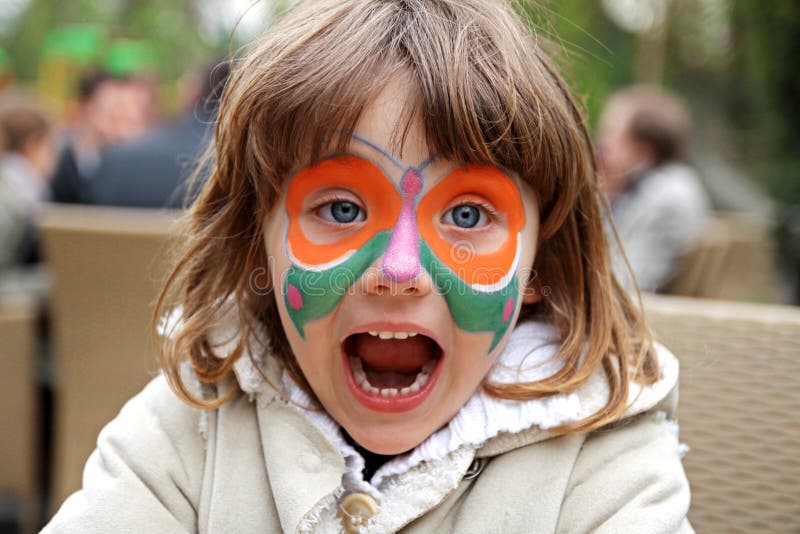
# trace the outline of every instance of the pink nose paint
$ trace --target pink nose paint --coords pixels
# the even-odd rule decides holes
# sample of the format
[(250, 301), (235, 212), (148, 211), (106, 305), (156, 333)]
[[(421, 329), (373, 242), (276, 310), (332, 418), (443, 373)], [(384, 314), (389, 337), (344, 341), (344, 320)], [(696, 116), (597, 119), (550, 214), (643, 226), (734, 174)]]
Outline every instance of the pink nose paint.
[(414, 212), (414, 200), (416, 196), (422, 189), (422, 179), (416, 170), (408, 168), (401, 181), (401, 188), (403, 197), (401, 211), (396, 224), (393, 230), (383, 259), (382, 270), (386, 277), (397, 282), (404, 282), (414, 279), (420, 274), (421, 268), (419, 253), (419, 243), (420, 239)]

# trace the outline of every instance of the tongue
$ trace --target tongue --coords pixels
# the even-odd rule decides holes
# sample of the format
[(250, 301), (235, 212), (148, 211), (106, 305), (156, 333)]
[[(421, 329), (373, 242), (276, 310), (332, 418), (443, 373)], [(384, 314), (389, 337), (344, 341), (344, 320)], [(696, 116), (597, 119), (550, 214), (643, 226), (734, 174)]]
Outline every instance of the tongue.
[(358, 356), (371, 371), (384, 371), (405, 374), (416, 374), (425, 363), (436, 356), (436, 350), (433, 341), (424, 336), (420, 335), (403, 339), (388, 339), (384, 340), (368, 334), (357, 334), (353, 342), (354, 355)]
[(417, 373), (412, 373), (408, 374), (390, 371), (373, 371), (366, 367), (365, 372), (368, 381), (371, 385), (380, 389), (387, 388), (394, 388), (401, 389), (412, 385), (416, 379)]

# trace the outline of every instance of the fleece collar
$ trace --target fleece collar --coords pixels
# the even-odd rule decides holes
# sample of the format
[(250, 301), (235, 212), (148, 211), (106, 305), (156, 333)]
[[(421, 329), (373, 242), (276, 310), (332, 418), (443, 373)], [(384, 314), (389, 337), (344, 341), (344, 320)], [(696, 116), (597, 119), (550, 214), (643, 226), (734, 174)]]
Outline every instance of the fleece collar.
[[(548, 430), (590, 416), (605, 405), (609, 391), (603, 371), (599, 369), (584, 386), (575, 391), (527, 401), (518, 401), (493, 398), (479, 387), (449, 423), (430, 436), (412, 451), (394, 458), (379, 468), (369, 483), (359, 480), (365, 461), (342, 437), (339, 425), (292, 380), (288, 373), (283, 372), (282, 383), (291, 405), (313, 422), (340, 451), (348, 463), (348, 475), (358, 482), (361, 490), (373, 492), (380, 489), (387, 481), (421, 463), (440, 460), (462, 447), (476, 450), (479, 456), (492, 456), (550, 437)], [(505, 384), (538, 381), (554, 374), (562, 368), (563, 362), (557, 359), (559, 339), (556, 329), (544, 323), (528, 321), (518, 325), (489, 373), (490, 383)], [(627, 417), (650, 408), (666, 397), (675, 384), (677, 376), (677, 361), (669, 351), (659, 346), (659, 361), (661, 368), (661, 381), (644, 388), (636, 384), (631, 387)]]
[[(480, 389), (474, 393), (449, 423), (433, 434), (410, 452), (396, 457), (379, 468), (369, 484), (359, 480), (365, 461), (342, 437), (339, 426), (284, 372), (282, 381), (291, 405), (306, 415), (342, 453), (348, 462), (348, 475), (359, 482), (360, 490), (374, 492), (380, 490), (388, 480), (424, 462), (440, 460), (462, 447), (478, 449), (492, 438), (504, 433), (515, 433), (533, 426), (546, 429), (580, 418), (580, 401), (576, 393), (553, 396), (528, 402), (510, 401), (493, 398)], [(561, 369), (562, 363), (555, 359), (558, 348), (556, 331), (548, 325), (534, 322), (526, 322), (517, 326), (488, 376), (492, 383), (532, 382), (549, 376)]]
[[(343, 439), (339, 425), (296, 384), (273, 357), (266, 362), (245, 353), (233, 366), (239, 387), (257, 402), (264, 441), (276, 440), (275, 421), (292, 413), (297, 422), (281, 431), (287, 450), (301, 448), (306, 441), (327, 444), (318, 454), (335, 455), (336, 461), (325, 462), (327, 467), (336, 466), (327, 485), (321, 485), (316, 475), (310, 479), (318, 482), (300, 493), (296, 486), (287, 490), (296, 499), (305, 499), (306, 505), (278, 506), (288, 517), (281, 519), (286, 531), (296, 532), (339, 532), (338, 501), (342, 495), (354, 493), (370, 494), (379, 504), (379, 513), (364, 526), (363, 533), (396, 531), (434, 507), (459, 486), (467, 470), (476, 458), (494, 456), (550, 438), (552, 428), (590, 416), (606, 404), (609, 388), (600, 369), (577, 391), (529, 401), (511, 401), (492, 398), (479, 389), (451, 421), (413, 450), (384, 464), (368, 482), (361, 477), (364, 459)], [(563, 364), (556, 357), (559, 346), (557, 332), (547, 324), (526, 322), (517, 326), (490, 373), (491, 381), (503, 383), (540, 380), (558, 371)], [(678, 362), (663, 346), (657, 345), (661, 377), (655, 384), (643, 387), (632, 385), (629, 397), (629, 407), (623, 418), (648, 410), (666, 399), (677, 383)], [(265, 376), (274, 384), (284, 386), (280, 395), (263, 381)], [(291, 458), (282, 453), (275, 470)], [(268, 464), (277, 456), (264, 449)]]
[[(372, 495), (379, 504), (379, 511), (362, 532), (393, 532), (433, 508), (457, 488), (474, 459), (494, 456), (550, 438), (554, 427), (590, 416), (604, 406), (608, 398), (608, 386), (601, 368), (577, 391), (529, 401), (511, 401), (491, 398), (479, 389), (451, 421), (410, 452), (395, 458), (380, 468), (369, 482), (362, 479), (363, 459), (342, 437), (340, 428), (289, 376), (277, 358), (265, 357), (263, 347), (254, 343), (233, 365), (238, 387), (256, 404), (265, 457), (273, 484), (280, 485), (279, 473), (287, 474), (286, 485), (278, 491), (287, 502), (276, 502), (285, 532), (338, 532), (340, 527), (337, 515), (337, 502), (342, 495), (356, 492)], [(503, 383), (540, 380), (558, 371), (563, 364), (556, 357), (559, 346), (557, 333), (550, 325), (534, 322), (518, 324), (490, 373), (491, 381)], [(629, 395), (629, 407), (623, 418), (648, 410), (665, 401), (677, 385), (678, 361), (664, 346), (657, 345), (661, 379), (649, 386), (632, 385)], [(214, 334), (220, 354), (230, 353), (237, 340), (236, 314), (230, 314)], [(297, 469), (318, 464), (322, 465), (311, 470), (308, 477), (299, 477)]]
[[(464, 445), (475, 450), (478, 456), (492, 456), (552, 437), (549, 429), (590, 416), (605, 406), (610, 391), (603, 370), (599, 367), (585, 384), (572, 393), (563, 393), (529, 401), (514, 401), (492, 398), (481, 389), (475, 392), (452, 420), (409, 453), (386, 464), (372, 478), (378, 485), (383, 478), (425, 461), (442, 458)], [(234, 373), (239, 387), (252, 400), (257, 397), (262, 405), (277, 397), (295, 407), (320, 429), (339, 450), (349, 452), (336, 424), (289, 376), (276, 358), (267, 357), (262, 346), (255, 339), (234, 365)], [(545, 378), (560, 370), (563, 363), (556, 358), (560, 338), (552, 325), (539, 322), (527, 321), (517, 325), (489, 374), (490, 381), (497, 383), (531, 382)], [(661, 378), (651, 385), (631, 384), (627, 409), (621, 417), (626, 418), (648, 410), (664, 402), (676, 390), (679, 367), (676, 357), (661, 344), (655, 343)], [(218, 340), (218, 354), (230, 354), (238, 340), (238, 315), (232, 305), (224, 313), (212, 338)], [(181, 310), (177, 309), (163, 319), (159, 331), (166, 335), (180, 324)], [(283, 385), (283, 392), (277, 392), (271, 385)], [(263, 333), (255, 337), (263, 339)]]
[[(588, 417), (603, 407), (608, 400), (609, 389), (603, 370), (599, 368), (584, 385), (575, 391), (527, 401), (516, 401), (493, 398), (479, 388), (452, 420), (412, 451), (393, 459), (378, 470), (372, 478), (373, 486), (379, 487), (384, 480), (423, 462), (441, 459), (463, 446), (476, 450), (478, 456), (492, 456), (551, 437), (549, 429)], [(527, 321), (517, 326), (489, 374), (492, 383), (532, 382), (548, 377), (560, 370), (563, 363), (556, 358), (559, 346), (559, 337), (553, 326), (541, 322)], [(364, 461), (342, 438), (339, 427), (273, 360), (266, 365), (245, 352), (235, 364), (234, 369), (240, 388), (250, 396), (265, 394), (270, 387), (265, 384), (264, 375), (274, 384), (283, 384), (283, 398), (321, 430), (351, 464), (348, 471), (360, 472)], [(629, 393), (629, 407), (623, 418), (646, 411), (665, 399), (677, 384), (678, 362), (671, 352), (657, 343), (656, 347), (660, 368), (660, 380), (650, 385), (632, 384)]]

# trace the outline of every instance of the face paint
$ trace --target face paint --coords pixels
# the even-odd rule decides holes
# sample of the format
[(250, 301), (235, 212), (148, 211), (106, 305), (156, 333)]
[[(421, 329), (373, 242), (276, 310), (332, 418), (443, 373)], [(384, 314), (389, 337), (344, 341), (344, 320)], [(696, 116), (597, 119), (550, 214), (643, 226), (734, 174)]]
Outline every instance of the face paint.
[[(517, 274), (521, 249), (520, 236), (525, 223), (525, 214), (518, 186), (510, 176), (496, 168), (484, 166), (470, 166), (453, 170), (425, 195), (417, 210), (423, 244), (421, 251), (422, 264), (447, 302), (454, 320), (459, 327), (470, 332), (488, 331), (495, 333), (489, 351), (497, 345), (509, 327), (511, 317), (516, 309), (519, 292)], [(508, 219), (508, 232), (495, 249), (484, 253), (468, 250), (459, 252), (450, 241), (439, 234), (435, 222), (444, 207), (465, 194), (481, 197), (489, 201), (496, 210)]]
[[(287, 255), (292, 264), (284, 281), (284, 294), (290, 318), (301, 336), (304, 337), (304, 324), (323, 317), (333, 310), (347, 290), (386, 249), (391, 230), (398, 218), (400, 198), (395, 187), (375, 164), (354, 155), (327, 159), (296, 174), (290, 182), (286, 200), (287, 218)], [(315, 242), (307, 237), (301, 226), (300, 217), (306, 199), (310, 194), (328, 188), (344, 188), (354, 191), (367, 205), (369, 217), (360, 229), (330, 243)]]
[(406, 282), (420, 275), (419, 243), (420, 239), (414, 211), (415, 198), (423, 188), (422, 178), (415, 169), (408, 169), (401, 180), (402, 200), (402, 206), (398, 221), (394, 228), (383, 260), (382, 271), (387, 278), (399, 282)]
[[(518, 186), (510, 176), (493, 167), (470, 166), (453, 170), (423, 196), (424, 177), (420, 168), (405, 168), (399, 188), (374, 164), (355, 155), (327, 159), (296, 174), (291, 180), (287, 194), (287, 254), (292, 264), (283, 283), (283, 291), (288, 313), (299, 334), (304, 338), (304, 325), (331, 313), (346, 292), (379, 257), (383, 256), (381, 271), (386, 278), (404, 283), (419, 276), (423, 268), (430, 275), (434, 285), (445, 298), (457, 326), (467, 332), (493, 332), (490, 353), (509, 328), (519, 295), (518, 270), (521, 251), (520, 236), (525, 223), (525, 214)], [(507, 234), (492, 250), (476, 252), (465, 261), (458, 261), (459, 253), (455, 245), (439, 232), (437, 223), (443, 209), (463, 196), (477, 196), (487, 199), (507, 221)], [(321, 243), (308, 239), (299, 220), (305, 198), (313, 192), (335, 187), (353, 191), (364, 202), (368, 216), (365, 222), (333, 242)]]

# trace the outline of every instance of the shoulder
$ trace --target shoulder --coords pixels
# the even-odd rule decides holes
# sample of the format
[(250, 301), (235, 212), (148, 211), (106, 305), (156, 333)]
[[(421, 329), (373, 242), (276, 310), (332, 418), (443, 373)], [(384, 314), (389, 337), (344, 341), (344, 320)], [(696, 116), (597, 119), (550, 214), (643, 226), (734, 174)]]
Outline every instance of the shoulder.
[(686, 517), (690, 501), (689, 485), (681, 463), (682, 449), (678, 441), (676, 424), (668, 420), (664, 412), (651, 411), (618, 422), (588, 434), (577, 455), (565, 494), (559, 520), (559, 532), (617, 532), (628, 531), (658, 533), (691, 532)]
[(585, 434), (574, 459), (565, 492), (559, 519), (559, 532), (637, 532), (660, 533), (693, 532), (686, 518), (690, 502), (690, 490), (681, 459), (686, 447), (679, 443), (677, 422), (673, 419), (677, 403), (679, 366), (677, 358), (663, 345), (656, 343), (660, 378), (653, 384), (632, 387), (628, 397), (632, 400), (622, 418), (606, 426)]
[(95, 451), (90, 456), (84, 469), (82, 489), (69, 497), (44, 532), (108, 532), (124, 530), (133, 531), (175, 532), (196, 529), (196, 511), (199, 502), (205, 458), (205, 442), (200, 431), (201, 413), (185, 404), (171, 391), (163, 375), (159, 375), (125, 405), (117, 416), (100, 433)]
[(688, 203), (690, 208), (707, 209), (708, 201), (707, 195), (698, 175), (692, 168), (684, 164), (673, 163), (659, 167), (650, 172), (641, 182), (641, 196), (650, 200), (654, 205), (673, 206), (680, 206)]
[(151, 164), (156, 163), (164, 165), (169, 164), (177, 167), (180, 159), (185, 159), (197, 156), (202, 150), (202, 135), (196, 135), (191, 124), (184, 121), (176, 121), (157, 128), (138, 140), (122, 144), (109, 148), (105, 153), (102, 159), (103, 169), (124, 170), (121, 168), (133, 163), (141, 164), (144, 157)]
[(647, 411), (591, 432), (567, 434), (520, 447), (491, 458), (472, 489), (472, 503), (478, 505), (495, 504), (500, 495), (507, 509), (516, 511), (505, 516), (503, 521), (512, 521), (516, 526), (505, 531), (522, 531), (525, 526), (536, 525), (535, 530), (547, 530), (559, 533), (596, 532), (604, 533), (631, 532), (663, 533), (692, 532), (687, 520), (690, 498), (689, 486), (681, 462), (681, 447), (677, 438), (677, 428), (662, 411)]
[[(147, 427), (148, 431), (153, 432), (163, 431), (166, 437), (182, 440), (189, 436), (200, 435), (197, 431), (202, 412), (180, 400), (170, 387), (164, 375), (160, 374), (147, 384), (143, 390), (124, 405), (119, 415), (111, 424), (121, 421), (134, 424), (140, 421), (149, 423)], [(195, 378), (193, 382), (189, 382), (189, 388), (199, 388), (199, 383)], [(196, 432), (189, 432), (192, 428)]]
[(20, 186), (5, 173), (0, 173), (0, 200), (10, 209), (15, 209), (18, 211), (29, 209), (35, 202), (25, 195)]
[[(178, 398), (169, 386), (164, 375), (160, 374), (149, 383), (143, 390), (124, 405), (118, 416), (105, 427), (100, 433), (95, 454), (112, 456), (124, 459), (133, 472), (139, 472), (141, 477), (152, 476), (154, 484), (162, 483), (167, 478), (186, 489), (199, 487), (200, 476), (204, 462), (205, 439), (202, 431), (206, 413), (188, 405)], [(91, 475), (88, 464), (84, 477)]]

